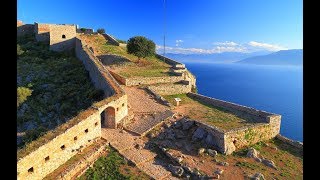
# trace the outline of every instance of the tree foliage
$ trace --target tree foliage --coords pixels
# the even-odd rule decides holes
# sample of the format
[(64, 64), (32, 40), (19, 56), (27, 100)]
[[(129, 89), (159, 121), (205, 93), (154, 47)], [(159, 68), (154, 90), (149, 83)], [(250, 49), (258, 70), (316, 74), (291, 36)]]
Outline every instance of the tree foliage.
[(104, 28), (101, 28), (97, 29), (97, 32), (100, 34), (104, 34), (105, 33), (105, 29)]
[(26, 101), (28, 96), (31, 96), (32, 92), (33, 91), (28, 88), (22, 87), (18, 87), (17, 90), (17, 107), (19, 107), (22, 103)]
[(151, 56), (155, 54), (155, 43), (151, 40), (147, 39), (146, 37), (140, 36), (136, 36), (129, 39), (127, 45), (127, 51), (129, 54), (133, 54), (138, 57), (140, 58), (143, 57), (143, 58), (146, 57)]

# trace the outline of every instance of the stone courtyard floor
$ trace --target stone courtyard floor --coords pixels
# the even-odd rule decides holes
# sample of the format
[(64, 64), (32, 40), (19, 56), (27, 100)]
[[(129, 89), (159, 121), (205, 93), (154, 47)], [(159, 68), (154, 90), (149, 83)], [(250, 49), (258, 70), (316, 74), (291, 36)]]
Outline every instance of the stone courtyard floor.
[(145, 140), (142, 140), (140, 136), (134, 135), (122, 130), (116, 129), (112, 129), (102, 128), (102, 138), (103, 138), (124, 157), (136, 165), (139, 169), (147, 174), (152, 178), (157, 179), (179, 179), (172, 176), (170, 171), (166, 170), (166, 163), (156, 157), (157, 154), (148, 150), (144, 148), (145, 144)]

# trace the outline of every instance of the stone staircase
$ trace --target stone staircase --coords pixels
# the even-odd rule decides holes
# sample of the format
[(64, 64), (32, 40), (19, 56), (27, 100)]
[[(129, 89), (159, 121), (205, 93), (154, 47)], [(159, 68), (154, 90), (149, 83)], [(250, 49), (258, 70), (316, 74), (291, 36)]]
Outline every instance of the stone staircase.
[(108, 141), (109, 145), (116, 149), (119, 153), (129, 161), (136, 165), (140, 170), (144, 172), (148, 175), (153, 179), (159, 180), (168, 179), (174, 180), (179, 178), (172, 176), (171, 172), (165, 168), (167, 165), (156, 157), (157, 154), (149, 150), (144, 148), (145, 142), (138, 136), (133, 135), (125, 131), (117, 129), (110, 129), (102, 128), (102, 137)]

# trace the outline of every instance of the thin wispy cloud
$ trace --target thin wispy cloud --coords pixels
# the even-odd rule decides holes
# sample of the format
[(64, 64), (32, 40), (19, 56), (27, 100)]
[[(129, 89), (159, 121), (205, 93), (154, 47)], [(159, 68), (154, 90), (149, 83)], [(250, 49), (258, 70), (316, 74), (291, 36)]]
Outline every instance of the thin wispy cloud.
[[(180, 40), (176, 40), (176, 47), (167, 47), (166, 45), (166, 52), (170, 53), (185, 54), (211, 54), (218, 53), (231, 52), (235, 52), (248, 53), (262, 50), (273, 51), (286, 50), (287, 48), (277, 45), (270, 44), (266, 43), (262, 43), (255, 41), (251, 41), (247, 43), (242, 44), (231, 41), (219, 42), (215, 42), (213, 43), (213, 47), (209, 49), (197, 48), (186, 48), (180, 47), (182, 42), (184, 41)], [(163, 50), (163, 46), (157, 45), (156, 48), (158, 52), (164, 51)]]
[(217, 45), (222, 46), (220, 45), (225, 46), (237, 46), (238, 44), (234, 42), (230, 41), (226, 41), (224, 42), (214, 42), (213, 45)]
[(183, 41), (184, 40), (176, 40), (176, 46), (179, 46)]
[(277, 45), (270, 44), (266, 43), (262, 43), (254, 41), (251, 41), (247, 44), (254, 47), (256, 47), (267, 50), (272, 51), (287, 50), (287, 48)]

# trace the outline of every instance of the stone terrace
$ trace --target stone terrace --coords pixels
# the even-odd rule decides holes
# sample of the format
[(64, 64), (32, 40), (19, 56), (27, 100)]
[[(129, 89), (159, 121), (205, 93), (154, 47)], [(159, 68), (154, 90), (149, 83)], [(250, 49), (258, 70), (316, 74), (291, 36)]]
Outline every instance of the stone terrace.
[(133, 135), (125, 131), (117, 129), (112, 129), (102, 128), (102, 138), (106, 139), (112, 147), (116, 149), (120, 154), (133, 163), (142, 171), (144, 172), (154, 179), (177, 179), (170, 174), (172, 173), (165, 168), (165, 164), (160, 160), (156, 158), (157, 154), (148, 150), (143, 148), (146, 142), (138, 136)]
[(212, 125), (222, 129), (223, 130), (229, 130), (254, 124), (255, 123), (260, 123), (263, 121), (258, 121), (247, 114), (242, 112), (237, 112), (237, 113), (229, 111), (225, 109), (205, 104), (189, 97), (185, 94), (178, 94), (176, 95), (162, 96), (172, 104), (175, 104), (174, 99), (175, 97), (179, 97), (181, 100), (180, 105), (174, 108), (174, 112), (182, 114), (192, 119), (195, 119), (209, 125)]

